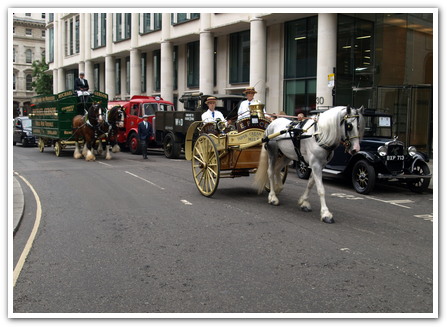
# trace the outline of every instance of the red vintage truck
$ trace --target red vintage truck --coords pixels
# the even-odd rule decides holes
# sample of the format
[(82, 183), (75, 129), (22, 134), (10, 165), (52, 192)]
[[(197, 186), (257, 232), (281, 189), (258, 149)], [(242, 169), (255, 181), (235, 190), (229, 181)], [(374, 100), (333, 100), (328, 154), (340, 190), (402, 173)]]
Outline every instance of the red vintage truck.
[(157, 112), (164, 112), (175, 111), (173, 103), (165, 100), (160, 97), (134, 95), (130, 100), (123, 100), (109, 101), (108, 104), (109, 109), (118, 104), (124, 108), (126, 113), (125, 126), (120, 131), (118, 137), (118, 142), (122, 148), (129, 149), (131, 153), (136, 154), (141, 153), (140, 144), (138, 134), (138, 125), (142, 120), (143, 115), (149, 115), (149, 121), (153, 127), (154, 134), (149, 140), (148, 147), (159, 147), (161, 146), (160, 142), (156, 140), (155, 123), (154, 119)]

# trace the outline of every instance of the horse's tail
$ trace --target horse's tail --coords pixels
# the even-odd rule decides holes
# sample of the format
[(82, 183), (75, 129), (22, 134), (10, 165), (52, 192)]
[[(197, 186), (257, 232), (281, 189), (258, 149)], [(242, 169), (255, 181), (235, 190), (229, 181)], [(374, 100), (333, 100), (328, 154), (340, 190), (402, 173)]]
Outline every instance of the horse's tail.
[(267, 173), (269, 161), (268, 163), (268, 153), (263, 144), (260, 156), (259, 163), (257, 171), (255, 175), (254, 185), (258, 192), (258, 194), (262, 193), (268, 180), (268, 173)]

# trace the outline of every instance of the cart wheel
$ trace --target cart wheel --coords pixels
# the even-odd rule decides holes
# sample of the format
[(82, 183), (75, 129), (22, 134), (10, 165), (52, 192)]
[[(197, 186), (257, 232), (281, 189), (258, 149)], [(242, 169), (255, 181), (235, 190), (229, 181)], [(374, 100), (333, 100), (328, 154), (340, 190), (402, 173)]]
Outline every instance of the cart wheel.
[(177, 141), (175, 134), (171, 132), (169, 132), (164, 138), (163, 143), (163, 147), (166, 158), (175, 159), (179, 158), (181, 151), (181, 147), (179, 143)]
[(41, 138), (39, 138), (38, 145), (39, 150), (40, 152), (44, 152), (45, 144), (44, 140)]
[(212, 196), (216, 190), (218, 185), (220, 173), (220, 163), (218, 151), (212, 139), (207, 135), (202, 135), (197, 140), (194, 145), (192, 159), (192, 170), (195, 183), (201, 194), (208, 197)]
[[(282, 183), (283, 186), (285, 182), (287, 177), (288, 171), (288, 166), (285, 166), (280, 172), (281, 179)], [(267, 181), (264, 187), (264, 190), (268, 192), (270, 192), (270, 188), (269, 181)]]
[(60, 157), (61, 153), (62, 146), (60, 141), (56, 141), (54, 145), (54, 150), (57, 157)]

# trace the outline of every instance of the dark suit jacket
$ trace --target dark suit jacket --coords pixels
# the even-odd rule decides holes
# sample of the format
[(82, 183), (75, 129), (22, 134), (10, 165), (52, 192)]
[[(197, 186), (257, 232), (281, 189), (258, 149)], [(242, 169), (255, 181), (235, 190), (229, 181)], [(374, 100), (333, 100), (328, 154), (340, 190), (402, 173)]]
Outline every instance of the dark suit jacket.
[(83, 85), (80, 78), (76, 78), (75, 80), (74, 87), (75, 91), (82, 90), (86, 91), (87, 90), (89, 89), (88, 81), (85, 78), (84, 81), (85, 85), (84, 83)]
[(138, 132), (140, 140), (146, 140), (153, 134), (152, 130), (152, 126), (150, 122), (149, 121), (147, 122), (148, 126), (147, 128), (145, 127), (144, 122), (145, 121), (143, 121), (138, 124)]

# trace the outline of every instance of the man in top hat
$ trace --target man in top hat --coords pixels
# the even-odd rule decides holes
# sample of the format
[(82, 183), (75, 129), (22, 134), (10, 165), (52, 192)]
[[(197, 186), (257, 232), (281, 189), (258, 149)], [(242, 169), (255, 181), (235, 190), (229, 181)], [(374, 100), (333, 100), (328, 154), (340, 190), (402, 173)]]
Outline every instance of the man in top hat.
[(84, 72), (80, 72), (79, 74), (79, 78), (76, 78), (75, 80), (74, 87), (75, 91), (87, 91), (89, 90), (89, 86), (88, 81), (84, 78), (85, 76)]
[(213, 122), (220, 120), (226, 122), (227, 122), (222, 113), (219, 111), (215, 109), (217, 100), (215, 97), (208, 97), (205, 103), (207, 104), (208, 108), (208, 110), (202, 114), (201, 118), (204, 123)]
[(246, 95), (247, 99), (247, 100), (242, 101), (239, 107), (238, 112), (238, 117), (237, 119), (239, 120), (250, 117), (250, 110), (249, 106), (254, 100), (254, 95), (257, 93), (254, 87), (248, 87), (242, 92)]
[(152, 126), (150, 122), (148, 120), (149, 115), (144, 115), (143, 117), (143, 121), (138, 124), (138, 133), (140, 141), (141, 150), (142, 150), (143, 159), (148, 159), (147, 154), (147, 142), (153, 133), (152, 130)]

